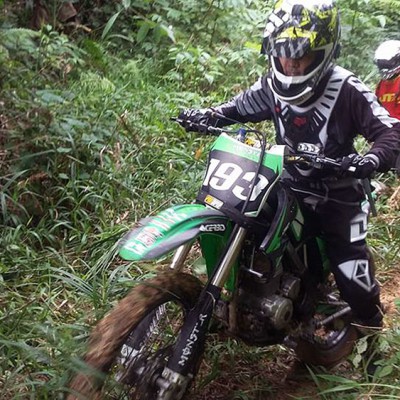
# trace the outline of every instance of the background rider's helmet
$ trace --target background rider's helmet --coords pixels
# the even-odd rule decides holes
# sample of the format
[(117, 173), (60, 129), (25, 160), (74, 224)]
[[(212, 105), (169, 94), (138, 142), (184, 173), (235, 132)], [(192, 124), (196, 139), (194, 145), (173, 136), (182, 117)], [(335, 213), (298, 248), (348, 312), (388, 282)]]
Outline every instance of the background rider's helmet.
[[(328, 70), (332, 69), (332, 61), (338, 56), (339, 50), (340, 25), (338, 8), (332, 0), (279, 0), (275, 5), (273, 10), (268, 19), (264, 34), (262, 53), (268, 55), (272, 72), (271, 89), (280, 99), (291, 104), (302, 104), (312, 96), (316, 87)], [(315, 52), (315, 60), (306, 70), (304, 75), (298, 76), (285, 76), (278, 57), (291, 58), (300, 58), (310, 51)]]
[(375, 52), (374, 61), (378, 68), (381, 75), (383, 79), (387, 80), (391, 79), (400, 73), (400, 40), (388, 40), (379, 45)]

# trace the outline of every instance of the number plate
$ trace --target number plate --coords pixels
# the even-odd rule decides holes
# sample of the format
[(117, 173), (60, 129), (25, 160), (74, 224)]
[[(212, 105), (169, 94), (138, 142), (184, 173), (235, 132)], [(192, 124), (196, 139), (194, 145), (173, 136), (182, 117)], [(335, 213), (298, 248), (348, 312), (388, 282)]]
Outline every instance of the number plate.
[(274, 152), (267, 152), (264, 158), (262, 166), (256, 177), (260, 153), (260, 149), (255, 148), (242, 143), (226, 135), (221, 135), (214, 144), (209, 156), (208, 164), (206, 173), (201, 190), (202, 196), (198, 199), (216, 208), (234, 208), (241, 212), (244, 203), (249, 195), (252, 183), (255, 178), (255, 183), (246, 212), (247, 216), (256, 216), (264, 204), (269, 190), (277, 180), (281, 172), (283, 156)]

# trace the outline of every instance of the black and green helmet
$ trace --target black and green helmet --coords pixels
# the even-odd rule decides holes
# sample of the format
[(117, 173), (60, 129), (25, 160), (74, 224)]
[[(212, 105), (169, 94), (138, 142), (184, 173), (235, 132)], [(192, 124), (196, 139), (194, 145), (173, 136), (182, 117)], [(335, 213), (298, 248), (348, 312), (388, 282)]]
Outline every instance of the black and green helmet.
[[(339, 13), (336, 4), (331, 0), (279, 0), (275, 5), (273, 10), (268, 19), (264, 34), (264, 38), (262, 52), (268, 55), (273, 75), (271, 87), (277, 96), (282, 100), (292, 104), (301, 104), (312, 96), (315, 88), (325, 74), (332, 66), (332, 61), (338, 54), (340, 32)], [(302, 76), (287, 76), (283, 72), (278, 58), (300, 58), (312, 51), (316, 53), (315, 61)]]

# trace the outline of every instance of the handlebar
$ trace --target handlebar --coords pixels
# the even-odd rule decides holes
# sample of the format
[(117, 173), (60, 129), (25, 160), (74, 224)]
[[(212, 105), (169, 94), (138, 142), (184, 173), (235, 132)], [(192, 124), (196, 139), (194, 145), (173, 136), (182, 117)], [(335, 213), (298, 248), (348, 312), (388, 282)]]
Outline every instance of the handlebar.
[(341, 162), (334, 159), (329, 158), (322, 155), (312, 154), (307, 154), (299, 153), (297, 154), (292, 154), (285, 156), (285, 161), (284, 159), (286, 165), (291, 164), (300, 164), (311, 165), (316, 168), (329, 167), (333, 169), (341, 169)]
[[(197, 123), (181, 119), (175, 117), (171, 117), (170, 120), (176, 122), (190, 130), (198, 131), (199, 133), (217, 136), (221, 134), (221, 133), (236, 134), (239, 141), (244, 142), (247, 133), (253, 132), (264, 135), (260, 131), (243, 126), (238, 129), (226, 128), (222, 128), (200, 123)], [(335, 169), (341, 169), (341, 161), (329, 158), (319, 154), (316, 154), (299, 151), (298, 153), (292, 154), (285, 156), (284, 161), (286, 165), (292, 164), (312, 166), (316, 168), (320, 168), (329, 167)], [(220, 117), (219, 113), (210, 113), (210, 117)], [(311, 146), (316, 147), (312, 145), (308, 145), (308, 149)]]
[[(342, 171), (342, 160), (337, 160), (329, 158), (319, 154), (319, 149), (317, 145), (308, 143), (300, 143), (297, 149), (298, 153), (286, 155), (284, 158), (284, 165), (292, 164), (305, 165), (320, 169), (325, 168), (329, 168), (338, 171)], [(177, 118), (171, 118), (171, 120), (177, 122), (188, 130), (193, 130), (205, 134), (209, 134), (214, 136), (218, 136), (222, 133), (237, 134), (236, 139), (241, 142), (245, 142), (247, 133), (254, 132), (261, 140), (261, 150), (258, 169), (262, 168), (261, 167), (263, 156), (267, 147), (266, 135), (262, 132), (243, 125), (237, 130), (222, 128), (200, 123), (195, 123), (190, 121)], [(372, 214), (376, 216), (376, 211), (368, 178), (364, 178), (363, 184), (372, 209)], [(228, 123), (241, 123), (215, 112), (211, 111), (204, 116), (228, 121)], [(346, 171), (353, 173), (357, 170), (354, 166), (350, 166)], [(247, 208), (245, 203), (243, 209)]]

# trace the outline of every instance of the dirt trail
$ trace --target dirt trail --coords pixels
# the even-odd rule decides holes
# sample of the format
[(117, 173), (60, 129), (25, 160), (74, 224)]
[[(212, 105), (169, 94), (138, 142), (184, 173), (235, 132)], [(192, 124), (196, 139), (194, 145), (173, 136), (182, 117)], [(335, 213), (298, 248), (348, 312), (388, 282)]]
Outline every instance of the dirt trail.
[[(231, 354), (221, 353), (222, 364), (219, 365), (220, 370), (215, 370), (216, 377), (202, 388), (197, 388), (189, 399), (194, 400), (288, 400), (293, 399), (304, 400), (309, 399), (316, 400), (320, 399), (318, 388), (307, 368), (298, 363), (293, 354), (279, 346), (275, 346), (265, 350), (262, 356), (246, 356), (242, 346), (239, 354)], [(382, 301), (385, 307), (386, 313), (384, 320), (386, 328), (391, 328), (395, 320), (400, 321), (400, 312), (393, 301), (400, 298), (399, 284), (400, 280), (400, 265), (389, 273), (385, 273), (385, 281), (381, 282), (382, 292)], [(354, 371), (350, 362), (345, 361), (327, 373), (360, 381), (364, 378), (359, 372)], [(210, 363), (206, 368), (209, 374), (213, 367)], [(226, 352), (226, 347), (221, 350)]]

